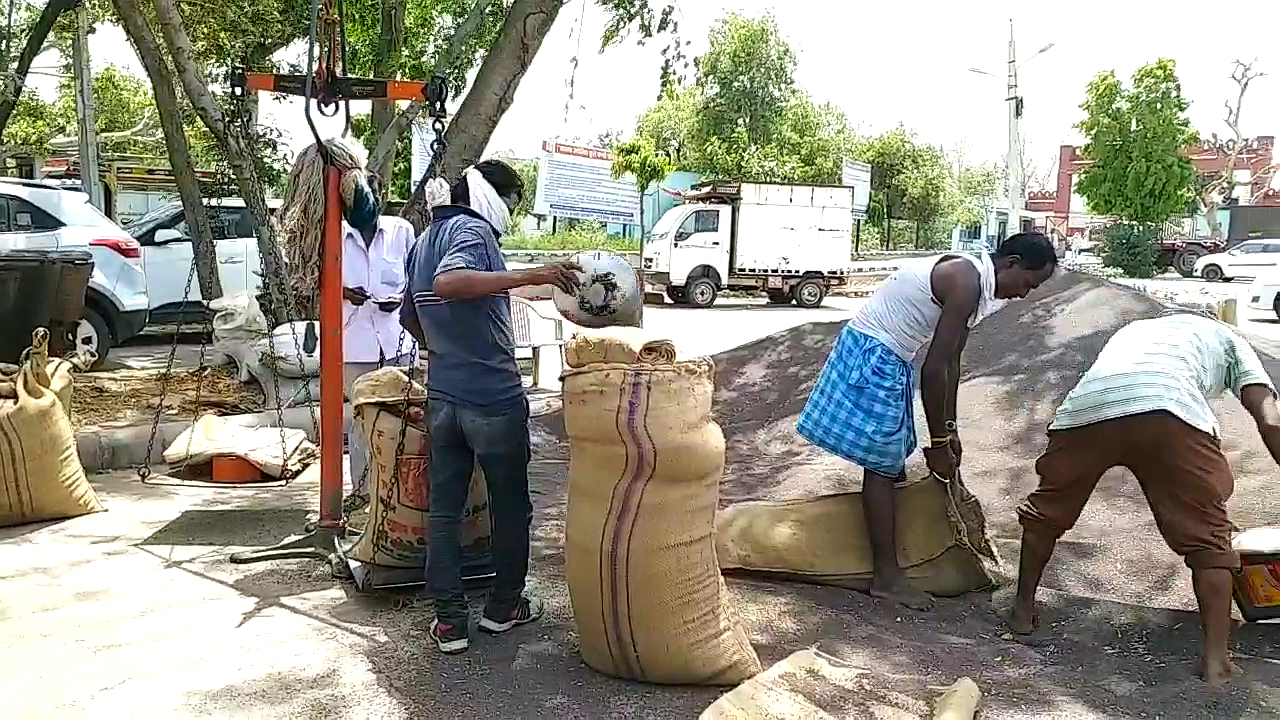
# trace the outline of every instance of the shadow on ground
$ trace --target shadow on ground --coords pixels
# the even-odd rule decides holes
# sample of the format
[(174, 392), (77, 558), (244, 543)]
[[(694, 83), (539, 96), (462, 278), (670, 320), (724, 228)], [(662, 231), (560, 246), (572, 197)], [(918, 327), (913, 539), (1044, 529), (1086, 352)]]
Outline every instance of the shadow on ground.
[[(428, 717), (693, 718), (720, 694), (718, 689), (652, 686), (609, 679), (587, 668), (581, 660), (562, 566), (567, 448), (558, 414), (535, 421), (536, 456), (530, 470), (535, 512), (530, 589), (549, 599), (548, 616), (538, 625), (496, 638), (477, 635), (472, 652), (456, 658), (438, 655), (429, 638), (430, 605), (412, 593), (365, 595), (331, 581), (325, 564), (300, 560), (236, 567), (225, 560), (236, 545), (267, 544), (299, 529), (296, 507), (315, 507), (315, 488), (296, 485), (270, 492), (192, 492), (126, 482), (98, 483), (107, 507), (128, 507), (141, 530), (125, 534), (106, 514), (27, 531), (0, 531), (0, 552), (67, 543), (62, 563), (21, 567), (30, 591), (50, 596), (87, 565), (118, 558), (160, 569), (154, 582), (185, 583), (183, 592), (224, 598), (216, 636), (260, 644), (263, 657), (243, 656), (244, 678), (184, 688), (173, 716), (416, 718)], [(941, 602), (936, 614), (914, 613), (841, 589), (729, 579), (728, 592), (766, 666), (818, 641), (824, 650), (874, 672), (879, 684), (918, 699), (928, 699), (963, 674), (974, 678), (984, 691), (984, 718), (1275, 717), (1280, 711), (1280, 659), (1273, 626), (1244, 626), (1234, 633), (1239, 662), (1248, 674), (1229, 691), (1209, 697), (1192, 673), (1200, 636), (1185, 567), (1164, 547), (1132, 477), (1117, 471), (1102, 482), (1078, 528), (1068, 535), (1050, 567), (1040, 634), (1024, 642), (1009, 641), (992, 610), (1008, 591)], [(997, 546), (1013, 560), (1018, 533), (1011, 509), (1034, 484), (1033, 466), (1051, 410), (1120, 323), (1160, 311), (1148, 298), (1087, 277), (1056, 277), (1030, 300), (1008, 307), (974, 330), (970, 340), (960, 397), (967, 483), (983, 501)], [(729, 448), (721, 500), (798, 497), (858, 487), (857, 469), (817, 454), (794, 435), (794, 423), (840, 324), (808, 324), (717, 356), (716, 412)], [(1239, 476), (1232, 508), (1241, 526), (1275, 520), (1266, 502), (1274, 470), (1243, 411), (1229, 401), (1220, 407), (1228, 452)], [(208, 646), (185, 648), (187, 663), (223, 664)], [(115, 707), (109, 687), (95, 693), (98, 709)], [(112, 588), (84, 587), (85, 601)], [(271, 635), (283, 622), (289, 635)]]

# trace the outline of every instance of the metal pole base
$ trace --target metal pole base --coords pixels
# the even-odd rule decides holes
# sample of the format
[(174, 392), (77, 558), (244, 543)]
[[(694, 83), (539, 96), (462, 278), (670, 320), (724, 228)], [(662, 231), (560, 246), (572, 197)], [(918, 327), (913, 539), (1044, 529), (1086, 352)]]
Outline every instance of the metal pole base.
[(306, 534), (270, 547), (238, 552), (230, 555), (229, 560), (235, 564), (242, 564), (285, 559), (320, 559), (329, 563), (335, 576), (342, 577), (350, 577), (350, 570), (339, 546), (340, 533), (324, 528), (317, 528)]

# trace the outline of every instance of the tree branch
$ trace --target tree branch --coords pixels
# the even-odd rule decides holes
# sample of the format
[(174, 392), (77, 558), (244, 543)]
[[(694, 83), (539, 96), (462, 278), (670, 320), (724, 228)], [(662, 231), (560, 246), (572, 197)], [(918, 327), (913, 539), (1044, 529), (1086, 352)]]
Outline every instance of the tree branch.
[(3, 96), (0, 100), (0, 142), (20, 98), (28, 74), (32, 65), (42, 50), (53, 27), (61, 15), (77, 6), (79, 0), (49, 0), (42, 10), (24, 44), (12, 73), (3, 85)]
[[(425, 107), (425, 100), (417, 100), (408, 104), (392, 121), (379, 138), (378, 142), (369, 158), (369, 166), (373, 168), (390, 168), (396, 146), (400, 138)], [(479, 28), (489, 7), (493, 0), (476, 0), (468, 14), (455, 30), (445, 51), (436, 61), (433, 67), (433, 74), (443, 73), (457, 61), (470, 38)]]

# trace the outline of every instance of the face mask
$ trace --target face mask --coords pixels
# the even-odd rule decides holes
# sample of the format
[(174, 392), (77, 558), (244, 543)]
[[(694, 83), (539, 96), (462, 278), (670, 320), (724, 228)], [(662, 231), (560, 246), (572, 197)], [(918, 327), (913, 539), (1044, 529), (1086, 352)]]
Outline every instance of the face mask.
[(356, 186), (352, 204), (344, 210), (344, 219), (354, 228), (361, 230), (368, 228), (376, 223), (380, 213), (381, 205), (376, 195), (367, 183), (362, 181)]

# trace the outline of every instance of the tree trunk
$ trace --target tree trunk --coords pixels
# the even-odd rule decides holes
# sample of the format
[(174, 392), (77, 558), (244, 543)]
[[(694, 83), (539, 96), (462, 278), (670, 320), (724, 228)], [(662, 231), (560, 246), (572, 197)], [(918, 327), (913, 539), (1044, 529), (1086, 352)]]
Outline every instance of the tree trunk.
[[(564, 0), (513, 0), (497, 40), (486, 55), (466, 96), (444, 134), (445, 145), (438, 175), (450, 180), (460, 177), (465, 168), (477, 162), (502, 116), (514, 100), (515, 92), (564, 4)], [(421, 233), (427, 224), (428, 213), (423, 204), (425, 184), (420, 181), (400, 214), (413, 224), (416, 232)]]
[[(374, 150), (370, 155), (369, 167), (388, 167), (388, 177), (394, 165), (393, 161), (399, 139), (425, 107), (425, 101), (413, 101), (388, 124), (388, 128), (383, 129)], [(476, 0), (468, 14), (456, 29), (444, 54), (436, 62), (433, 67), (433, 74), (443, 74), (453, 65), (461, 54), (468, 40), (479, 28), (490, 5), (493, 0)]]
[(258, 246), (263, 265), (264, 282), (271, 301), (269, 310), (278, 322), (292, 312), (294, 304), (289, 296), (282, 255), (275, 242), (271, 219), (257, 167), (253, 139), (227, 119), (202, 77), (200, 67), (195, 60), (189, 37), (173, 0), (154, 0), (156, 13), (165, 42), (186, 97), (217, 142), (227, 159), (241, 196), (256, 223)]
[[(382, 5), (381, 28), (373, 77), (388, 79), (398, 75), (405, 23), (405, 0), (384, 0)], [(392, 123), (396, 114), (396, 102), (387, 100), (374, 100), (371, 109), (371, 123), (374, 131), (380, 138)], [(378, 157), (378, 165), (370, 164), (369, 168), (381, 179), (383, 187), (389, 187), (398, 143), (393, 143), (389, 152)]]
[(193, 256), (201, 295), (206, 303), (223, 295), (217, 267), (216, 249), (206, 210), (201, 198), (199, 184), (181, 118), (181, 110), (176, 92), (174, 78), (156, 39), (137, 0), (113, 0), (116, 11), (150, 80), (170, 163), (183, 205), (186, 222), (192, 233)]
[(41, 51), (55, 23), (62, 14), (76, 7), (80, 0), (49, 0), (42, 10), (30, 32), (19, 55), (11, 76), (3, 84), (3, 92), (0, 98), (0, 142), (16, 107), (32, 64)]

